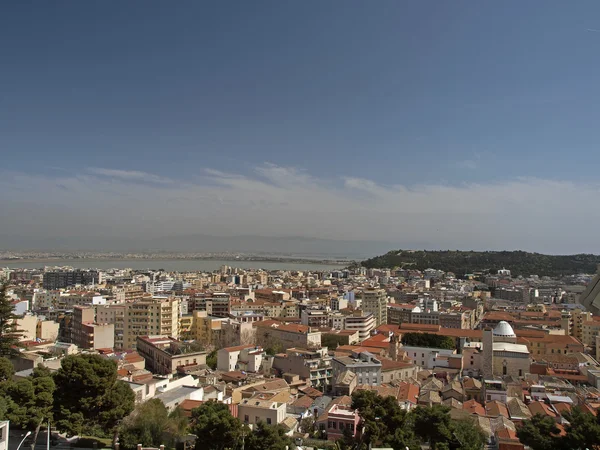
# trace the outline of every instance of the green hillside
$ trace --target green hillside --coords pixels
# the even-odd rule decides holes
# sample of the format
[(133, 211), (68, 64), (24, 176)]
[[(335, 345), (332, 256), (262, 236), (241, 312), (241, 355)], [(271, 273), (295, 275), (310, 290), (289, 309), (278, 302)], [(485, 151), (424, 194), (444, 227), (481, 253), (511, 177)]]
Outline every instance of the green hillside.
[(600, 260), (600, 256), (591, 254), (561, 255), (548, 255), (518, 251), (487, 251), (483, 252), (469, 251), (424, 251), (394, 250), (380, 256), (365, 260), (361, 264), (368, 268), (411, 268), (421, 270), (429, 268), (453, 272), (458, 276), (475, 272), (487, 272), (494, 273), (498, 270), (504, 268), (511, 270), (513, 276), (523, 275), (556, 276), (584, 273), (595, 274)]

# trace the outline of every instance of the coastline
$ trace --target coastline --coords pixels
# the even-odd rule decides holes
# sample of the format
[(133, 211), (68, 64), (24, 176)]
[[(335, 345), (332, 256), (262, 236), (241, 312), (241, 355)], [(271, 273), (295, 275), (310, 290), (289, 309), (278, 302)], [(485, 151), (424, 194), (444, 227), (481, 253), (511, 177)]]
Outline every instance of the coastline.
[(347, 266), (353, 262), (350, 260), (343, 260), (321, 259), (280, 258), (252, 256), (252, 257), (231, 258), (215, 257), (143, 257), (137, 258), (133, 257), (121, 258), (101, 258), (103, 257), (93, 258), (89, 257), (83, 258), (66, 258), (62, 257), (52, 258), (28, 258), (0, 259), (0, 267), (4, 264), (12, 264), (25, 263), (29, 264), (36, 263), (50, 265), (60, 262), (62, 263), (71, 261), (79, 263), (92, 262), (120, 262), (129, 261), (138, 262), (151, 261), (155, 262), (166, 261), (222, 261), (234, 263), (237, 262), (261, 262), (278, 263), (311, 264), (321, 264)]

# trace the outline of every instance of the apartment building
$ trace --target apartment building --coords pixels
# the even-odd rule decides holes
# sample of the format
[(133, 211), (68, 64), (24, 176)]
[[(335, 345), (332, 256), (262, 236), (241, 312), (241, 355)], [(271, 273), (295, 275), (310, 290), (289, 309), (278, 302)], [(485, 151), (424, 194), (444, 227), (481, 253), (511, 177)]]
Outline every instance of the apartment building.
[(590, 312), (579, 310), (581, 309), (576, 309), (571, 312), (571, 318), (572, 330), (570, 334), (579, 340), (583, 342), (584, 338), (584, 325), (585, 323), (593, 320)]
[(281, 376), (286, 373), (299, 375), (301, 379), (306, 380), (313, 387), (323, 392), (329, 392), (332, 388), (333, 378), (332, 359), (328, 353), (327, 348), (323, 348), (314, 350), (310, 350), (299, 348), (288, 348), (285, 353), (281, 353), (274, 356), (272, 368)]
[(347, 299), (343, 297), (332, 297), (330, 301), (330, 306), (333, 311), (339, 311), (339, 310), (347, 308), (349, 303), (348, 299)]
[(117, 350), (121, 350), (125, 348), (124, 344), (125, 326), (125, 314), (127, 308), (125, 304), (114, 304), (110, 305), (100, 305), (96, 306), (96, 320), (98, 323), (109, 324), (114, 324), (114, 348)]
[(243, 399), (238, 407), (238, 418), (246, 424), (256, 424), (260, 422), (263, 422), (269, 425), (274, 425), (282, 423), (286, 417), (286, 403), (273, 402), (268, 400), (261, 400), (257, 398)]
[(332, 359), (333, 375), (335, 377), (344, 372), (349, 371), (357, 375), (357, 382), (358, 386), (363, 384), (377, 386), (381, 385), (382, 376), (381, 372), (382, 366), (382, 362), (369, 352), (352, 352), (350, 356), (337, 356)]
[(53, 290), (62, 289), (78, 285), (85, 285), (98, 284), (100, 279), (98, 271), (92, 270), (71, 270), (67, 271), (48, 271), (43, 274), (43, 289)]
[(582, 323), (582, 337), (581, 342), (586, 346), (591, 347), (595, 347), (596, 343), (596, 338), (600, 333), (600, 321), (594, 320), (590, 320)]
[(59, 303), (60, 291), (56, 290), (52, 290), (48, 291), (38, 291), (33, 294), (32, 305), (32, 309), (40, 309), (57, 308)]
[(412, 311), (415, 305), (409, 304), (388, 304), (388, 324), (399, 325), (403, 323), (412, 323)]
[(221, 293), (214, 293), (212, 297), (206, 298), (195, 299), (192, 311), (205, 311), (208, 316), (227, 318), (231, 310), (231, 300), (229, 294)]
[(376, 320), (375, 316), (371, 313), (363, 312), (359, 310), (354, 312), (353, 314), (345, 317), (344, 330), (358, 331), (359, 335), (359, 343), (370, 337), (372, 330), (376, 328)]
[(73, 310), (73, 317), (71, 335), (71, 342), (82, 349), (114, 348), (114, 324), (104, 323), (98, 323), (96, 319), (96, 312), (94, 306), (75, 306)]
[(137, 341), (138, 336), (156, 335), (169, 336), (177, 339), (179, 336), (179, 317), (180, 299), (172, 297), (154, 297), (150, 299), (146, 299), (134, 303), (126, 304), (124, 322), (123, 349), (134, 349)]
[(136, 347), (137, 351), (145, 360), (147, 369), (156, 374), (163, 375), (168, 375), (176, 373), (179, 367), (186, 367), (194, 365), (202, 365), (206, 364), (206, 352), (202, 351), (189, 351), (185, 344), (169, 336), (152, 335), (148, 336), (136, 336)]
[(470, 312), (456, 311), (449, 311), (445, 312), (443, 311), (439, 313), (439, 325), (444, 328), (471, 329), (472, 321), (472, 315)]
[(324, 310), (310, 309), (306, 309), (301, 312), (301, 323), (308, 326), (313, 327), (319, 328), (328, 326), (329, 322), (329, 315), (328, 311)]
[(194, 311), (191, 315), (191, 320), (190, 328), (187, 338), (195, 340), (211, 345), (216, 345), (221, 335), (222, 329), (222, 324), (225, 319), (218, 317), (210, 316), (207, 311)]
[(272, 342), (278, 343), (284, 348), (298, 347), (307, 348), (321, 348), (321, 332), (304, 325), (286, 324), (272, 320), (267, 320), (253, 323), (256, 331), (256, 338), (257, 342), (266, 347)]
[(362, 308), (365, 313), (371, 313), (375, 317), (376, 327), (387, 323), (387, 292), (383, 289), (365, 289), (362, 293)]
[(115, 296), (115, 300), (119, 303), (132, 302), (140, 300), (146, 296), (151, 295), (146, 293), (142, 286), (138, 284), (126, 284), (117, 286), (112, 290)]

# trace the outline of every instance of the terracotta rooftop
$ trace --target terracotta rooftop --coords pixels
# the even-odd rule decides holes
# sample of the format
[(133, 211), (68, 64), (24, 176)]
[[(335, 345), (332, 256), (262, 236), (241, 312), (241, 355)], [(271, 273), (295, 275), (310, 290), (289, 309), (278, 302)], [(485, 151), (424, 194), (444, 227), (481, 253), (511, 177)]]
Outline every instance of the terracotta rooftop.
[(479, 403), (475, 400), (469, 400), (463, 403), (463, 409), (471, 414), (475, 414), (480, 416), (484, 416), (486, 415), (486, 411), (484, 407)]
[(497, 417), (501, 416), (509, 419), (508, 407), (503, 403), (498, 401), (490, 401), (485, 404), (485, 409), (487, 417)]
[(555, 418), (557, 415), (549, 406), (542, 402), (536, 401), (529, 403), (528, 407), (533, 416), (534, 415), (539, 414)]
[(401, 402), (407, 401), (415, 404), (417, 403), (420, 389), (418, 385), (410, 383), (403, 382), (399, 385), (398, 396), (398, 401), (403, 401)]

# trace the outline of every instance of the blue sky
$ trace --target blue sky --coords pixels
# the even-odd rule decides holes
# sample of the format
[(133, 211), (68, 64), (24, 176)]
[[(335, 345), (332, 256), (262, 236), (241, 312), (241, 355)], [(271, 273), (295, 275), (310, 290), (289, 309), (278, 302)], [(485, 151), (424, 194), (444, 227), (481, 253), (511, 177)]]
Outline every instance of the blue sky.
[[(0, 223), (9, 232), (61, 234), (71, 232), (60, 220), (66, 215), (86, 229), (121, 235), (135, 232), (127, 217), (95, 227), (94, 222), (78, 222), (77, 208), (86, 204), (84, 197), (66, 196), (68, 187), (82, 193), (81, 182), (95, 194), (106, 183), (130, 194), (140, 187), (140, 196), (127, 199), (124, 214), (152, 188), (165, 194), (165, 201), (184, 191), (200, 191), (221, 205), (212, 222), (200, 215), (188, 217), (198, 227), (215, 233), (247, 216), (238, 203), (225, 210), (222, 196), (241, 197), (227, 182), (234, 177), (274, 189), (287, 182), (309, 183), (320, 191), (305, 193), (320, 200), (335, 193), (349, 203), (344, 211), (337, 211), (345, 224), (361, 211), (387, 214), (396, 225), (407, 218), (419, 230), (425, 221), (451, 216), (458, 229), (431, 241), (433, 246), (468, 246), (470, 235), (478, 246), (510, 248), (529, 245), (540, 251), (586, 250), (586, 228), (577, 231), (579, 241), (555, 243), (559, 236), (548, 233), (535, 242), (516, 234), (523, 227), (539, 228), (540, 221), (566, 220), (566, 212), (594, 219), (585, 209), (572, 211), (572, 201), (597, 194), (600, 127), (600, 2), (539, 1), (528, 2), (270, 1), (240, 2), (21, 2), (0, 4), (1, 95), (0, 100), (0, 144), (6, 199), (0, 203), (13, 218)], [(264, 212), (289, 218), (268, 229), (259, 221), (225, 230), (236, 235), (244, 231), (323, 237), (394, 239), (403, 232), (424, 243), (411, 229), (368, 222), (345, 228), (332, 222), (322, 229), (302, 220), (306, 212), (329, 210), (309, 203), (291, 203), (287, 193), (258, 190), (250, 198), (266, 205)], [(450, 199), (433, 197), (432, 192), (457, 190), (456, 203), (472, 195), (474, 222), (484, 205), (497, 204), (482, 220), (507, 226), (497, 208), (527, 216), (519, 226), (498, 241), (496, 232), (478, 231), (462, 238), (452, 237), (464, 227), (465, 211), (435, 216), (435, 206)], [(192, 232), (152, 216), (151, 207), (136, 212), (157, 222), (147, 230), (150, 235)], [(429, 208), (420, 217), (399, 193), (411, 191)], [(514, 203), (544, 203), (557, 217), (535, 212)], [(181, 201), (176, 215), (199, 207), (195, 196)], [(56, 188), (55, 203), (50, 208), (39, 198)], [(303, 212), (300, 217), (290, 216), (286, 207)], [(538, 185), (556, 186), (539, 194)], [(24, 221), (42, 225), (22, 227)], [(368, 209), (375, 202), (383, 209)], [(119, 203), (116, 196), (106, 207)]]

